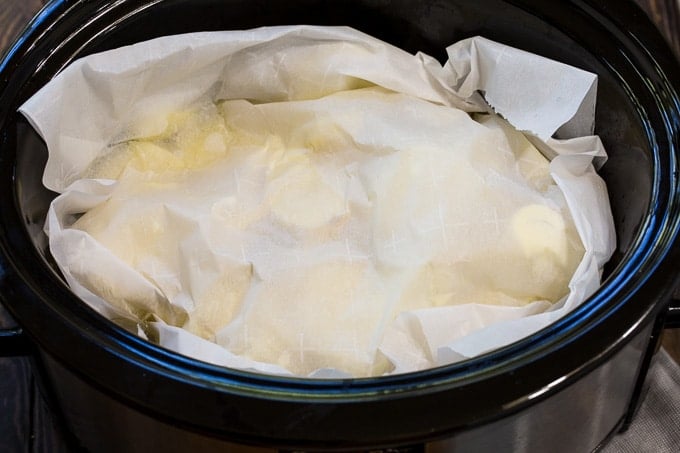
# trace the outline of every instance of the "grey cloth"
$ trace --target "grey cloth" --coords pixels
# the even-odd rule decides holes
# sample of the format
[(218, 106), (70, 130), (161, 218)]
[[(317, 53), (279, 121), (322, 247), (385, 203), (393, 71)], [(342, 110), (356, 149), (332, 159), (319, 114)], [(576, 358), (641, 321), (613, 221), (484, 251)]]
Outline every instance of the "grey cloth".
[(617, 435), (599, 452), (604, 453), (673, 453), (680, 452), (680, 367), (662, 348), (658, 353), (654, 364), (651, 368), (648, 375), (649, 389), (633, 422), (626, 432)]

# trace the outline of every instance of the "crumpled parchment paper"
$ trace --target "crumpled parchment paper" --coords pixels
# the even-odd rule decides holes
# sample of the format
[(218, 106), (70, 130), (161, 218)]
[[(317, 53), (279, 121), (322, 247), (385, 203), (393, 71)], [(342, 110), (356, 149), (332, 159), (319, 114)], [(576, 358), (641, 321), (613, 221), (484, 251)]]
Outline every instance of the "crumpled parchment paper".
[[(478, 37), (452, 44), (445, 66), (421, 52), (415, 56), (347, 27), (290, 26), (169, 36), (85, 57), (72, 63), (19, 109), (46, 141), (50, 153), (42, 182), (60, 195), (51, 205), (46, 224), (51, 251), (72, 290), (99, 313), (177, 352), (220, 365), (269, 373), (319, 377), (360, 376), (413, 371), (469, 358), (533, 334), (570, 311), (598, 288), (601, 270), (616, 246), (606, 187), (593, 168), (607, 157), (594, 129), (596, 75)], [(539, 282), (517, 289), (513, 283), (541, 274), (564, 279), (569, 293), (551, 302)], [(580, 254), (573, 276), (563, 274), (575, 252)], [(491, 209), (478, 205), (481, 198), (504, 197)], [(512, 259), (524, 253), (547, 265)], [(499, 272), (478, 271), (480, 265), (491, 261)], [(503, 258), (493, 258), (489, 251), (508, 248)], [(534, 146), (552, 161), (542, 165)], [(499, 161), (489, 149), (507, 153)], [(513, 152), (519, 163), (506, 162)]]

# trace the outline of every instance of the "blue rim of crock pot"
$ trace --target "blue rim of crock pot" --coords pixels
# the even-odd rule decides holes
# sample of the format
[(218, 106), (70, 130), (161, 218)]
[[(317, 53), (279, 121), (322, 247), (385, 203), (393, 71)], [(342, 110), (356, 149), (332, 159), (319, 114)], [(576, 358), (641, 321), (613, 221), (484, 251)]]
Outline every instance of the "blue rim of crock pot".
[[(639, 104), (636, 109), (644, 127), (654, 159), (653, 189), (650, 206), (634, 244), (610, 277), (591, 298), (567, 315), (531, 336), (507, 346), (459, 363), (406, 374), (369, 378), (326, 380), (273, 376), (221, 367), (180, 355), (145, 341), (106, 320), (88, 308), (78, 313), (96, 325), (87, 334), (98, 338), (100, 328), (107, 333), (106, 350), (122, 360), (134, 360), (136, 364), (152, 372), (159, 372), (173, 379), (233, 393), (286, 400), (340, 399), (346, 401), (407, 392), (437, 390), (444, 386), (449, 386), (481, 379), (510, 365), (521, 365), (528, 355), (534, 358), (549, 352), (558, 344), (561, 348), (591, 330), (626, 303), (646, 282), (651, 272), (661, 265), (676, 241), (680, 227), (677, 177), (673, 175), (662, 175), (659, 167), (660, 150), (644, 108)], [(53, 25), (84, 0), (52, 0), (37, 15), (0, 62), (0, 74), (6, 71), (14, 59), (31, 51), (34, 46)], [(653, 87), (649, 87), (664, 117), (672, 163), (668, 163), (671, 172), (677, 172), (678, 165), (675, 159), (680, 128), (677, 117), (670, 116), (662, 99)], [(653, 56), (633, 34), (627, 36), (644, 49), (650, 61), (656, 65), (674, 105), (674, 112), (680, 112), (680, 103), (678, 95)], [(659, 200), (660, 177), (670, 177), (671, 185), (668, 200)], [(161, 0), (151, 0), (100, 31), (103, 32), (126, 18), (153, 5)], [(649, 314), (650, 307), (618, 342), (622, 343)], [(104, 8), (92, 22), (124, 2), (116, 1)], [(9, 260), (10, 255), (0, 241), (3, 252), (2, 261)], [(631, 284), (634, 276), (643, 272), (646, 276)], [(616, 305), (611, 305), (612, 294), (621, 297)], [(603, 352), (608, 355), (615, 353), (616, 345)], [(0, 76), (0, 89), (4, 88), (5, 79)], [(26, 233), (27, 246), (33, 247)], [(15, 195), (16, 211), (18, 215), (18, 202)], [(74, 302), (84, 305), (73, 295)], [(628, 88), (631, 99), (637, 99)], [(0, 277), (7, 271), (0, 268)], [(63, 46), (73, 35), (62, 41)], [(586, 372), (576, 369), (573, 373)]]

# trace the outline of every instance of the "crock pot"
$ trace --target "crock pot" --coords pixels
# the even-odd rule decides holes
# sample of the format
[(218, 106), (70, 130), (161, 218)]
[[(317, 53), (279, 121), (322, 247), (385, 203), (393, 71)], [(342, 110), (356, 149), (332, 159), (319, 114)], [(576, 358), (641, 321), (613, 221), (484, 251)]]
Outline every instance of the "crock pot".
[[(644, 381), (664, 326), (679, 324), (671, 295), (678, 282), (680, 211), (678, 152), (680, 145), (680, 68), (653, 25), (633, 2), (617, 0), (496, 0), (462, 1), (352, 0), (343, 2), (318, 0), (54, 0), (43, 9), (0, 63), (0, 299), (19, 322), (20, 329), (2, 333), (0, 351), (19, 353), (25, 338), (49, 402), (68, 433), (72, 448), (96, 452), (275, 451), (411, 451), (446, 452), (521, 451), (585, 452), (594, 450), (631, 421), (645, 388)], [(40, 184), (47, 151), (43, 142), (16, 110), (21, 104), (65, 66), (80, 56), (166, 34), (300, 23), (351, 26), (412, 52), (423, 51), (444, 60), (444, 46), (476, 34), (591, 71), (600, 75), (596, 127), (611, 157), (600, 173), (608, 185), (618, 238), (618, 249), (606, 269), (602, 287), (574, 312), (533, 336), (471, 360), (422, 372), (378, 378), (329, 380), (272, 377), (213, 366), (177, 354), (140, 339), (96, 314), (70, 292), (50, 257), (42, 227), (49, 202), (55, 196)]]

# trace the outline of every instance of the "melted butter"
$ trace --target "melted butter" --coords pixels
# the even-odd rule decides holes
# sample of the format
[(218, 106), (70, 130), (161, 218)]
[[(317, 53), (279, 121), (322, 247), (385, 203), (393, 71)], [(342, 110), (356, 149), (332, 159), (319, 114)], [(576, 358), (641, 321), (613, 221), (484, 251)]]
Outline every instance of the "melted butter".
[(566, 265), (569, 251), (567, 236), (567, 227), (561, 214), (546, 206), (536, 204), (532, 204), (519, 209), (512, 218), (512, 229), (517, 240), (527, 258), (547, 253), (562, 265)]
[(85, 172), (85, 176), (91, 178), (118, 179), (124, 176), (126, 171), (130, 169), (149, 174), (158, 174), (182, 172), (204, 168), (228, 155), (229, 145), (235, 142), (240, 143), (248, 141), (248, 137), (240, 137), (238, 131), (228, 130), (223, 119), (215, 105), (209, 104), (197, 108), (168, 113), (165, 117), (165, 127), (160, 134), (147, 137), (139, 137), (112, 147), (111, 151), (93, 162)]

